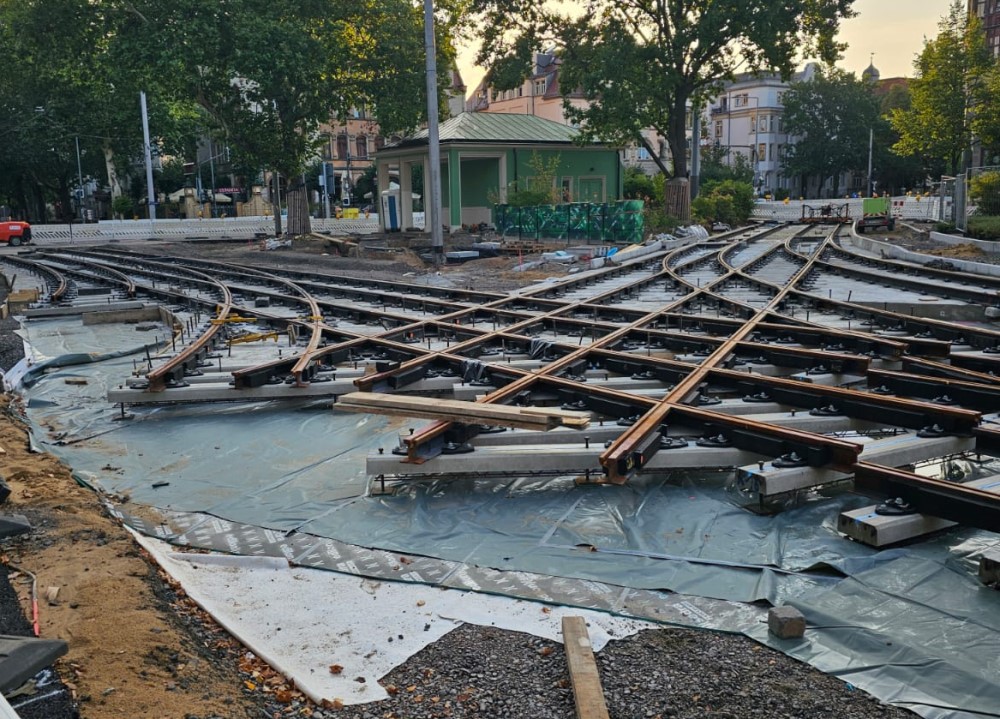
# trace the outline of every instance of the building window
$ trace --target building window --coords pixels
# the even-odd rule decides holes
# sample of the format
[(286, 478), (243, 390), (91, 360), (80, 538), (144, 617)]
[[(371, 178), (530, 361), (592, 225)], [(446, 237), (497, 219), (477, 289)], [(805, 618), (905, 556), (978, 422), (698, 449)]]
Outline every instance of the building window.
[(345, 159), (348, 155), (348, 137), (346, 133), (342, 133), (337, 136), (336, 144), (337, 150), (337, 157), (340, 159)]
[(767, 147), (766, 143), (758, 143), (757, 153), (758, 161), (767, 161)]
[(717, 120), (714, 125), (714, 138), (722, 138), (723, 124), (721, 120)]
[(356, 157), (363, 159), (367, 159), (368, 155), (367, 137), (363, 136), (356, 137)]
[(534, 80), (534, 95), (544, 95), (546, 88), (546, 80), (543, 78)]
[(745, 107), (749, 105), (749, 95), (746, 93), (745, 93), (734, 96), (734, 107)]
[(638, 161), (647, 161), (651, 159), (650, 153), (648, 151), (645, 147), (638, 147)]
[(523, 86), (520, 86), (515, 89), (515, 96), (519, 98), (523, 96)]
[(756, 113), (750, 115), (749, 130), (749, 134), (754, 134), (756, 127), (757, 117)]
[(563, 203), (568, 203), (573, 201), (573, 179), (570, 175), (561, 179), (561, 192), (560, 196)]
[(385, 144), (385, 138), (379, 135), (380, 136), (376, 136), (374, 143), (375, 143), (375, 151), (378, 152), (384, 148)]

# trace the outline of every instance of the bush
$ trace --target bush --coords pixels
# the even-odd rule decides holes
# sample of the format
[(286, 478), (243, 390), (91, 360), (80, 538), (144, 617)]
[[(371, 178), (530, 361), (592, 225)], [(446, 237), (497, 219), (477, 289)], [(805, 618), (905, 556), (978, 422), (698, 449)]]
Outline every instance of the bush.
[(972, 178), (970, 182), (970, 197), (977, 207), (976, 214), (990, 216), (1000, 216), (1000, 172), (993, 171), (984, 173)]
[(936, 222), (934, 226), (934, 231), (942, 233), (951, 234), (955, 233), (956, 227), (953, 222)]
[(786, 188), (776, 188), (774, 192), (774, 197), (772, 198), (776, 201), (782, 201), (790, 198), (790, 191)]
[(533, 189), (509, 189), (508, 194), (507, 204), (513, 207), (529, 207), (553, 204), (552, 192), (543, 190)]
[(731, 180), (727, 180), (719, 183), (706, 183), (705, 191), (692, 202), (692, 214), (701, 222), (722, 222), (735, 226), (745, 224), (752, 213), (754, 205), (753, 189), (750, 184)]
[(662, 207), (652, 206), (646, 205), (644, 209), (644, 218), (645, 230), (649, 235), (653, 236), (664, 233), (670, 233), (681, 225), (678, 219), (666, 213)]
[(623, 194), (625, 199), (643, 199), (654, 196), (656, 192), (653, 179), (637, 168), (629, 167), (625, 169), (623, 181)]
[(968, 227), (965, 235), (973, 238), (983, 240), (1000, 240), (1000, 216), (989, 216), (976, 215), (968, 217)]
[(114, 216), (121, 218), (132, 215), (134, 206), (131, 198), (125, 195), (118, 195), (112, 202), (112, 212)]

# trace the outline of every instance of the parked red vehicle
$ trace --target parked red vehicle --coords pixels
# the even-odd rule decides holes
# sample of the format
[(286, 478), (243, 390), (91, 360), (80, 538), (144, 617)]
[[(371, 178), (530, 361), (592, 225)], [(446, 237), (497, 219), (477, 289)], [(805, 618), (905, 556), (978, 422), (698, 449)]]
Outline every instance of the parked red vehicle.
[(30, 224), (22, 221), (7, 221), (5, 222), (0, 222), (0, 244), (7, 244), (11, 246), (18, 246), (22, 244), (30, 244), (32, 233)]

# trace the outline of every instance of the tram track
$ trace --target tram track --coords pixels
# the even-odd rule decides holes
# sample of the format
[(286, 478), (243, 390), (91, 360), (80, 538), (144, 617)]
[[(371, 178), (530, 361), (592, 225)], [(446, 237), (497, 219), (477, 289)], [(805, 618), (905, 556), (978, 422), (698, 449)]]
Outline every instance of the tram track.
[[(943, 270), (923, 273), (901, 263), (862, 256), (814, 226), (783, 226), (653, 252), (609, 266), (507, 294), (292, 269), (267, 269), (179, 257), (152, 257), (115, 248), (47, 252), (16, 260), (46, 281), (49, 303), (63, 302), (75, 283), (107, 284), (123, 297), (153, 298), (196, 316), (179, 335), (185, 347), (146, 371), (145, 386), (132, 384), (156, 402), (187, 401), (177, 389), (232, 334), (229, 319), (236, 316), (287, 332), (291, 350), (275, 359), (246, 362), (216, 374), (232, 377), (228, 398), (287, 377), (293, 390), (337, 375), (363, 391), (440, 392), (488, 403), (555, 403), (589, 410), (606, 437), (610, 446), (583, 453), (566, 470), (585, 470), (589, 480), (622, 483), (643, 470), (658, 453), (679, 447), (680, 437), (700, 437), (768, 461), (795, 455), (811, 468), (834, 467), (846, 472), (863, 463), (863, 445), (812, 428), (885, 428), (939, 441), (978, 434), (987, 444), (993, 433), (978, 428), (982, 412), (995, 411), (1000, 395), (993, 369), (1000, 369), (1000, 333), (983, 323), (958, 323), (855, 300), (851, 282), (942, 298), (960, 311), (975, 314), (995, 305), (1000, 280), (970, 278)], [(482, 427), (443, 421), (431, 423), (403, 438), (400, 477), (456, 446), (474, 446)]]

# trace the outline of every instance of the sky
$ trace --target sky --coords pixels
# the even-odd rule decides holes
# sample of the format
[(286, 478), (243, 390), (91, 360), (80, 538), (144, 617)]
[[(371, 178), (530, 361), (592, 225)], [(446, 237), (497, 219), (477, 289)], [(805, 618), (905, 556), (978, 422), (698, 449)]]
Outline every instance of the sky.
[[(882, 78), (913, 76), (913, 59), (922, 50), (924, 39), (936, 36), (939, 19), (945, 16), (951, 4), (951, 0), (855, 0), (854, 7), (859, 16), (842, 23), (840, 39), (849, 45), (839, 66), (859, 75), (868, 65), (874, 52), (874, 63)], [(468, 94), (472, 92), (482, 77), (484, 71), (474, 65), (475, 47), (460, 48), (458, 63)]]

